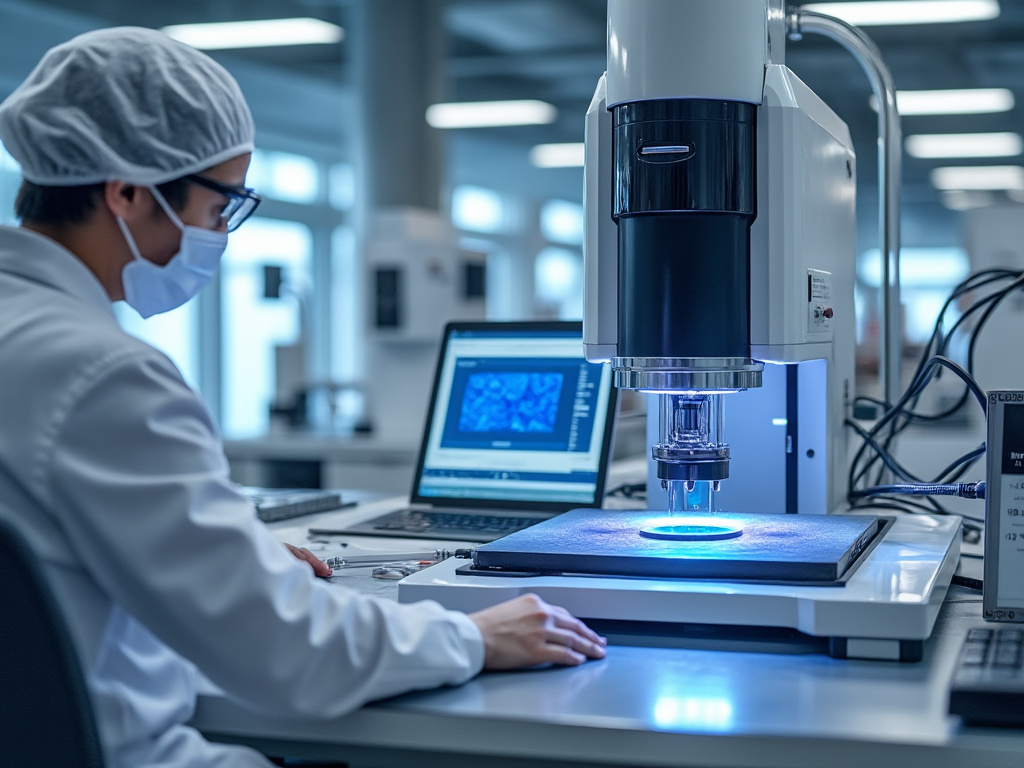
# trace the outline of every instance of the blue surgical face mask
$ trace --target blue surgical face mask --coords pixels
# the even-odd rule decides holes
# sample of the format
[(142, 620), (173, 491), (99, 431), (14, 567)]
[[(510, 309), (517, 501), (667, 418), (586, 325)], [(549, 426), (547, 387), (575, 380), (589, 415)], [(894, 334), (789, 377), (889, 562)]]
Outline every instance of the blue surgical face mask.
[(209, 230), (189, 225), (184, 225), (156, 188), (150, 187), (150, 191), (172, 221), (182, 232), (179, 250), (166, 265), (160, 266), (143, 258), (124, 220), (119, 215), (116, 219), (134, 258), (122, 270), (122, 284), (126, 302), (144, 318), (172, 310), (187, 302), (212, 280), (228, 241), (227, 232)]

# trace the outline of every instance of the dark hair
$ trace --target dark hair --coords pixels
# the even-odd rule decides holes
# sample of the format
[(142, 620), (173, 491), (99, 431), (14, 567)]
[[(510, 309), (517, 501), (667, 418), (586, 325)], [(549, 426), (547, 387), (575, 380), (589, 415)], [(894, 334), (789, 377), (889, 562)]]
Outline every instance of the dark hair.
[[(104, 183), (70, 186), (40, 186), (23, 179), (15, 201), (14, 214), (23, 221), (50, 226), (60, 226), (80, 224), (91, 215), (104, 191)], [(188, 182), (183, 177), (156, 186), (173, 210), (179, 211), (184, 207), (187, 197)]]

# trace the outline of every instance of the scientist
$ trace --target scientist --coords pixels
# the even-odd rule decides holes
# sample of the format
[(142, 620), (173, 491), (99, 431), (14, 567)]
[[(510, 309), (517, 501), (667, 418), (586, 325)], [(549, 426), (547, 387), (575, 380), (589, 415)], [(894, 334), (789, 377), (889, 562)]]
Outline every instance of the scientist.
[(370, 598), (316, 579), (309, 565), (293, 557), (256, 518), (248, 501), (233, 488), (215, 424), (201, 401), (167, 357), (120, 329), (110, 305), (122, 299), (145, 317), (175, 309), (212, 279), (230, 232), (254, 210), (259, 198), (243, 186), (254, 140), (251, 114), (234, 79), (210, 58), (151, 29), (119, 28), (87, 33), (49, 51), (27, 79), (0, 107), (0, 139), (22, 168), (24, 180), (15, 204), (22, 226), (0, 229), (0, 513), (25, 535), (65, 613), (89, 688), (108, 765), (125, 768), (271, 765), (261, 755), (242, 747), (210, 744), (186, 724), (195, 704), (198, 669), (233, 698), (267, 715), (334, 717), (375, 698), (468, 680), (483, 668), (510, 668), (541, 663), (575, 664), (604, 655), (604, 641), (569, 614), (530, 595), (466, 617), (429, 602), (407, 605)]

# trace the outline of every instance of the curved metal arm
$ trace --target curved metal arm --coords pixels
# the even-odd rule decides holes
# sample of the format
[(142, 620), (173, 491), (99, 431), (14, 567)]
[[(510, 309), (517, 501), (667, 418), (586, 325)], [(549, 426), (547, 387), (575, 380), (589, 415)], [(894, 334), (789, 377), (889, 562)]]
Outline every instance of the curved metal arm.
[(868, 76), (878, 104), (878, 149), (880, 250), (882, 258), (882, 323), (880, 335), (879, 374), (883, 398), (887, 405), (894, 403), (900, 392), (900, 377), (902, 332), (899, 279), (901, 166), (901, 128), (896, 103), (896, 92), (892, 76), (874, 42), (860, 30), (837, 18), (800, 8), (790, 8), (787, 12), (787, 33), (790, 40), (801, 40), (803, 33), (819, 33), (839, 43), (853, 54)]

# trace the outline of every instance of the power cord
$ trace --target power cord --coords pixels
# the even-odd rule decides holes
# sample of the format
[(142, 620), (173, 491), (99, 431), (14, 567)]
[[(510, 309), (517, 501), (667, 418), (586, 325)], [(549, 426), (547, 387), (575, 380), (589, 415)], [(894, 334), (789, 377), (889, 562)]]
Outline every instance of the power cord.
[(983, 580), (975, 578), (958, 575), (954, 575), (951, 579), (951, 583), (966, 587), (967, 588), (979, 591), (983, 591)]
[[(848, 480), (848, 499), (853, 509), (886, 508), (913, 514), (954, 514), (933, 497), (949, 496), (984, 499), (984, 483), (965, 483), (960, 480), (985, 454), (984, 443), (952, 461), (932, 478), (920, 477), (909, 471), (893, 454), (894, 441), (910, 424), (933, 422), (948, 418), (962, 409), (973, 396), (984, 412), (987, 405), (984, 393), (974, 378), (975, 350), (980, 333), (997, 308), (1012, 294), (1024, 288), (1024, 271), (999, 268), (979, 271), (970, 275), (955, 287), (942, 306), (907, 389), (895, 404), (868, 397), (858, 397), (854, 403), (866, 403), (883, 408), (883, 413), (869, 428), (849, 419), (846, 424), (862, 439), (850, 465)], [(923, 412), (917, 408), (922, 394), (932, 382), (949, 373), (961, 379), (965, 388), (953, 404), (934, 413)], [(964, 520), (964, 540), (980, 541), (984, 522), (982, 518), (958, 513)], [(954, 341), (966, 338), (966, 365), (962, 366), (950, 357)], [(954, 319), (951, 312), (967, 295), (979, 295)]]

